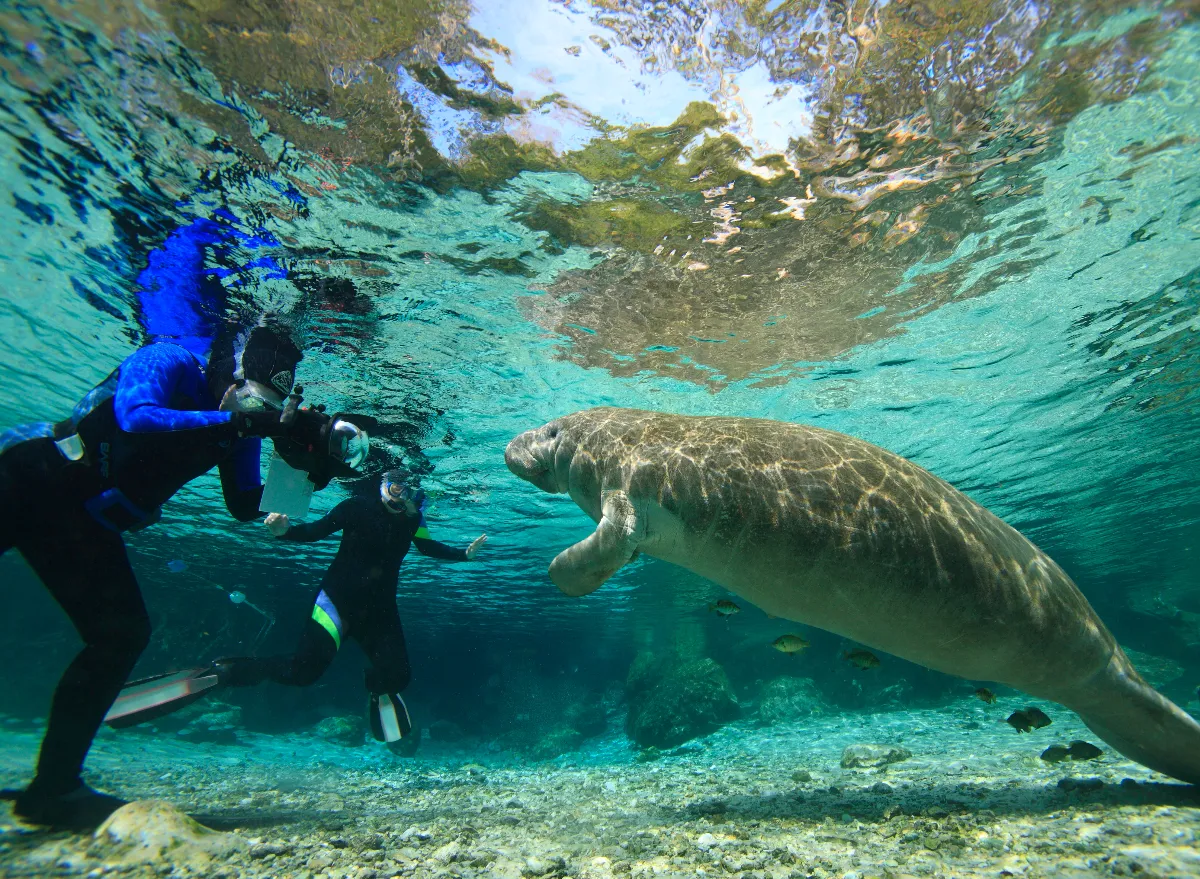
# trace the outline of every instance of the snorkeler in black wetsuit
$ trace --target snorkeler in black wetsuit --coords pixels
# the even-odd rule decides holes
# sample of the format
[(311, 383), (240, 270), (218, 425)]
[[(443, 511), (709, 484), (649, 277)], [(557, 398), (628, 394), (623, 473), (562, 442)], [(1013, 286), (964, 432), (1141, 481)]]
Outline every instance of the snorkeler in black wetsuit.
[(33, 782), (16, 796), (15, 814), (31, 822), (75, 830), (96, 826), (124, 801), (92, 790), (80, 778), (82, 765), (100, 723), (150, 638), (150, 622), (120, 534), (154, 523), (161, 505), (184, 485), (217, 465), (227, 509), (239, 521), (258, 519), (262, 487), (259, 477), (260, 437), (274, 437), (277, 451), (287, 444), (312, 449), (331, 419), (313, 410), (294, 410), (284, 419), (284, 396), (292, 390), (294, 370), (303, 354), (287, 337), (262, 325), (217, 343), (207, 365), (189, 350), (171, 343), (153, 343), (134, 352), (103, 382), (86, 395), (65, 422), (25, 425), (0, 434), (0, 553), (17, 548), (74, 624), (84, 643), (56, 688)]
[[(411, 672), (395, 595), (400, 566), (411, 545), (425, 556), (452, 561), (472, 561), (487, 535), (475, 539), (465, 550), (451, 547), (430, 538), (422, 513), (424, 494), (403, 484), (403, 471), (388, 471), (381, 479), (379, 497), (353, 497), (338, 504), (328, 515), (313, 523), (292, 525), (286, 516), (271, 514), (265, 523), (276, 537), (295, 542), (314, 542), (342, 530), (340, 547), (323, 580), (295, 653), (271, 657), (217, 659), (222, 685), (251, 686), (267, 680), (290, 686), (309, 686), (328, 668), (345, 637), (355, 638), (371, 662), (365, 681), (371, 697), (369, 716), (375, 738), (391, 741), (407, 735), (412, 727), (399, 694), (410, 682)], [(398, 729), (388, 729), (393, 718)]]

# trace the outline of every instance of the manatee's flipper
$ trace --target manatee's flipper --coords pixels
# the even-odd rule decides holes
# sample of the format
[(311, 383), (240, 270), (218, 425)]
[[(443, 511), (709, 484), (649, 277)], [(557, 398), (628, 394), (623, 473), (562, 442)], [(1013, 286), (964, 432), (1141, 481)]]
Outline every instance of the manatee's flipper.
[(1086, 725), (1102, 739), (1123, 755), (1156, 771), (1195, 785), (1200, 785), (1200, 723), (1155, 690), (1139, 676), (1122, 652), (1118, 651), (1109, 665), (1094, 681), (1080, 688), (1080, 692), (1062, 701), (1077, 712)]
[(554, 559), (549, 569), (550, 578), (563, 593), (575, 597), (590, 594), (637, 554), (637, 545), (645, 535), (645, 525), (639, 518), (633, 504), (623, 490), (605, 491), (602, 496), (602, 517), (594, 532), (582, 541), (564, 550)]

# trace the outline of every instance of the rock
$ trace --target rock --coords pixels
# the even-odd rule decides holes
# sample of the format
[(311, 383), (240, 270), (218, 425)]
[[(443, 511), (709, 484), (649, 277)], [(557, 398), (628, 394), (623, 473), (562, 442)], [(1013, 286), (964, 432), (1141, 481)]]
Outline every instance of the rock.
[(460, 741), (465, 738), (465, 733), (459, 725), (451, 721), (445, 720), (437, 720), (430, 724), (428, 728), (431, 741), (447, 742), (448, 743)]
[(326, 741), (347, 746), (360, 746), (364, 744), (365, 738), (365, 725), (362, 719), (354, 716), (335, 716), (322, 719), (314, 729), (315, 734)]
[(757, 715), (760, 721), (770, 724), (795, 720), (828, 713), (828, 709), (814, 683), (810, 678), (785, 677), (776, 678), (766, 683), (759, 692)]
[(249, 850), (249, 856), (253, 859), (261, 859), (271, 855), (284, 855), (290, 853), (293, 848), (289, 845), (280, 844), (274, 843), (262, 843), (251, 846)]
[(658, 659), (645, 652), (636, 657), (628, 675), (626, 689), (629, 708), (626, 724), (627, 733), (636, 744), (643, 747), (672, 748), (696, 737), (710, 733), (739, 715), (738, 703), (723, 669), (713, 659), (681, 660), (676, 658)]
[(314, 871), (320, 871), (326, 869), (332, 865), (334, 860), (332, 854), (326, 851), (320, 851), (310, 857), (306, 863), (307, 868)]
[(242, 727), (242, 710), (240, 706), (217, 702), (201, 703), (205, 708), (202, 713), (191, 719), (189, 724), (175, 733), (178, 737), (192, 743), (225, 744), (239, 744), (238, 734)]
[(581, 879), (610, 879), (613, 875), (612, 868), (612, 864), (609, 858), (604, 856), (598, 856), (592, 858), (581, 872)]
[(521, 879), (524, 875), (524, 865), (514, 860), (502, 856), (492, 863), (487, 870), (488, 879)]
[(526, 876), (530, 877), (543, 876), (550, 873), (559, 873), (567, 867), (563, 858), (559, 856), (542, 857), (534, 855), (526, 858), (522, 873)]
[(879, 781), (869, 787), (869, 791), (876, 794), (885, 795), (891, 795), (895, 790), (885, 782)]
[(791, 780), (798, 783), (808, 783), (813, 781), (813, 775), (807, 770), (799, 769), (792, 772), (791, 776)]
[(601, 735), (607, 727), (607, 714), (603, 706), (597, 702), (583, 702), (570, 705), (564, 713), (564, 719), (567, 725), (585, 739)]
[(233, 834), (222, 833), (206, 828), (165, 801), (145, 800), (130, 803), (115, 811), (95, 832), (94, 838), (99, 849), (98, 856), (106, 861), (126, 865), (134, 865), (166, 861), (198, 871), (204, 870), (214, 857), (224, 857), (246, 847), (245, 840)]
[(911, 752), (904, 748), (892, 745), (872, 744), (859, 744), (847, 747), (843, 752), (840, 764), (842, 768), (874, 768), (889, 765), (912, 757)]
[(584, 736), (574, 729), (566, 726), (560, 726), (552, 730), (540, 739), (530, 752), (535, 759), (547, 760), (576, 749), (583, 743)]
[(459, 859), (462, 853), (461, 847), (458, 841), (454, 840), (438, 848), (432, 855), (432, 859), (442, 864), (446, 864)]

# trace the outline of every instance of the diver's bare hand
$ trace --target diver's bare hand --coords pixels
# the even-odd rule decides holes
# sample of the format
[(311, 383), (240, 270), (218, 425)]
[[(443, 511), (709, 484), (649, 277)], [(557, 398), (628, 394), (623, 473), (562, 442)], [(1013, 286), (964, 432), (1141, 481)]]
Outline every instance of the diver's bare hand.
[(270, 513), (265, 520), (265, 525), (274, 537), (281, 537), (285, 535), (290, 528), (290, 522), (289, 518), (286, 514)]
[(466, 559), (469, 560), (474, 560), (480, 548), (488, 539), (486, 534), (484, 534), (472, 541), (465, 551)]

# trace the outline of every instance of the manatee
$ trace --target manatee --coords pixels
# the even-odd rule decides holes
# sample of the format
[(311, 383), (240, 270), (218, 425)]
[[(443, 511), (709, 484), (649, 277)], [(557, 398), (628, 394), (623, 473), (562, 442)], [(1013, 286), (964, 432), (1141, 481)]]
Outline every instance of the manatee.
[(1126, 757), (1174, 778), (1200, 785), (1200, 724), (1147, 684), (1068, 575), (1023, 535), (952, 486), (904, 458), (857, 438), (805, 425), (750, 418), (685, 416), (619, 408), (596, 408), (564, 416), (516, 437), (506, 446), (506, 464), (514, 474), (549, 493), (567, 493), (598, 525), (588, 537), (558, 554), (548, 569), (551, 580), (568, 596), (588, 595), (640, 553), (682, 566), (717, 583), (776, 617), (812, 625), (936, 670), (972, 680), (996, 681), (1074, 710), (1093, 732)]

